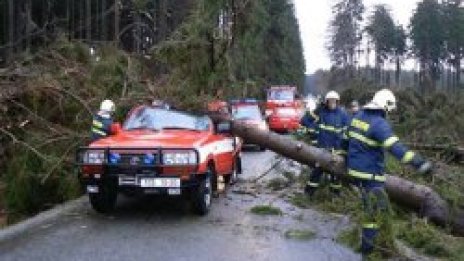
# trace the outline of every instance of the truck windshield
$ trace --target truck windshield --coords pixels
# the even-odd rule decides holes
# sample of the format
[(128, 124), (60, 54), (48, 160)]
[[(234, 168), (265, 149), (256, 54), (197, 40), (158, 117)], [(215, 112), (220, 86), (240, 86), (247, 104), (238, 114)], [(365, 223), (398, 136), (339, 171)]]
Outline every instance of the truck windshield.
[(294, 101), (294, 92), (290, 90), (270, 90), (268, 94), (268, 100), (289, 101)]
[(210, 121), (208, 117), (200, 117), (194, 116), (180, 112), (157, 108), (145, 107), (141, 107), (130, 115), (124, 124), (123, 129), (126, 130), (138, 130), (143, 129), (150, 130), (175, 129), (183, 129), (201, 131), (207, 131), (210, 127)]
[(250, 105), (248, 106), (237, 106), (232, 108), (232, 114), (234, 119), (241, 120), (262, 120), (262, 117), (261, 112), (258, 106), (254, 105)]

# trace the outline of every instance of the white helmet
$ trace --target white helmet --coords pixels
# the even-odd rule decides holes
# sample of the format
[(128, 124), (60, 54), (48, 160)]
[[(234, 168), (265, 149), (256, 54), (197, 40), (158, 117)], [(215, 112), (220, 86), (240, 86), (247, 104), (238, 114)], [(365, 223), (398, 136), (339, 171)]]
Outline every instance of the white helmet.
[(331, 91), (327, 93), (325, 97), (325, 101), (327, 101), (329, 99), (334, 99), (338, 101), (340, 100), (340, 95), (335, 91)]
[(316, 110), (317, 106), (317, 100), (314, 98), (313, 97), (309, 98), (306, 102), (306, 110), (311, 111), (309, 112), (314, 112)]
[(371, 102), (364, 106), (364, 108), (369, 109), (376, 109), (383, 110), (389, 112), (390, 112), (396, 109), (396, 98), (392, 91), (388, 89), (383, 89), (377, 92), (376, 92)]
[(112, 113), (115, 111), (115, 105), (113, 101), (107, 99), (103, 101), (102, 102), (100, 106), (100, 110), (105, 112)]

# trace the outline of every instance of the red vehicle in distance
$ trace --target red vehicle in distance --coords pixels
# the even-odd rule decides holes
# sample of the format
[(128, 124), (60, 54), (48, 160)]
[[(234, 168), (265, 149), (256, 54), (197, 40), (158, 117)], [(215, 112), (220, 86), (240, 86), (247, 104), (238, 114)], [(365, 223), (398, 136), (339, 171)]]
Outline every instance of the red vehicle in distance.
[[(230, 101), (230, 109), (232, 118), (236, 121), (245, 123), (255, 127), (261, 130), (268, 131), (269, 129), (268, 125), (265, 119), (259, 106), (259, 102), (255, 99), (249, 99), (234, 100)], [(253, 145), (257, 147), (261, 151), (265, 151), (265, 148), (260, 146), (248, 143), (245, 139), (244, 145)]]
[(297, 98), (297, 88), (293, 86), (273, 86), (268, 90), (267, 95), (267, 100), (265, 106), (265, 113), (268, 120), (269, 126), (271, 130), (278, 132), (290, 132), (294, 131), (299, 127), (298, 125), (303, 112), (303, 108), (302, 101)]
[(298, 109), (291, 107), (277, 107), (273, 109), (273, 110), (268, 119), (269, 128), (275, 132), (284, 133), (293, 132), (298, 129), (300, 125), (301, 113)]

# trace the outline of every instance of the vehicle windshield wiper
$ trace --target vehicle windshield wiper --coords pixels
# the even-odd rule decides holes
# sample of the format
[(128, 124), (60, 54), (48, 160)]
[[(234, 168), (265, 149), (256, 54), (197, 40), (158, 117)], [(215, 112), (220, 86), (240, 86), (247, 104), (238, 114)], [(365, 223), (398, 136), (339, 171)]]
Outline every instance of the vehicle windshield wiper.
[(152, 131), (155, 132), (159, 130), (154, 128), (149, 128), (145, 126), (140, 126), (142, 127), (138, 127), (127, 129), (127, 131), (142, 130)]
[(192, 128), (185, 127), (175, 126), (165, 126), (167, 127), (163, 127), (162, 130), (185, 130), (196, 131), (200, 131), (200, 130)]

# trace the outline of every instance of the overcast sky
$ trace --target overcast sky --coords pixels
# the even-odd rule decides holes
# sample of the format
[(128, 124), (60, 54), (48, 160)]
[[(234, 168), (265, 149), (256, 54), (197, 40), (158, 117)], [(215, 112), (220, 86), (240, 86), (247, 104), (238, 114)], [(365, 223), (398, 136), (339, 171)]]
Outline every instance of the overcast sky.
[[(305, 54), (307, 72), (311, 73), (320, 68), (326, 69), (330, 68), (330, 60), (326, 48), (327, 39), (328, 35), (327, 30), (329, 21), (332, 19), (331, 6), (337, 1), (333, 0), (294, 0), (298, 19), (300, 24), (300, 28)], [(377, 4), (385, 4), (389, 6), (392, 14), (395, 21), (406, 26), (409, 24), (409, 20), (419, 0), (364, 0), (367, 10), (367, 14), (372, 13), (372, 7)]]

